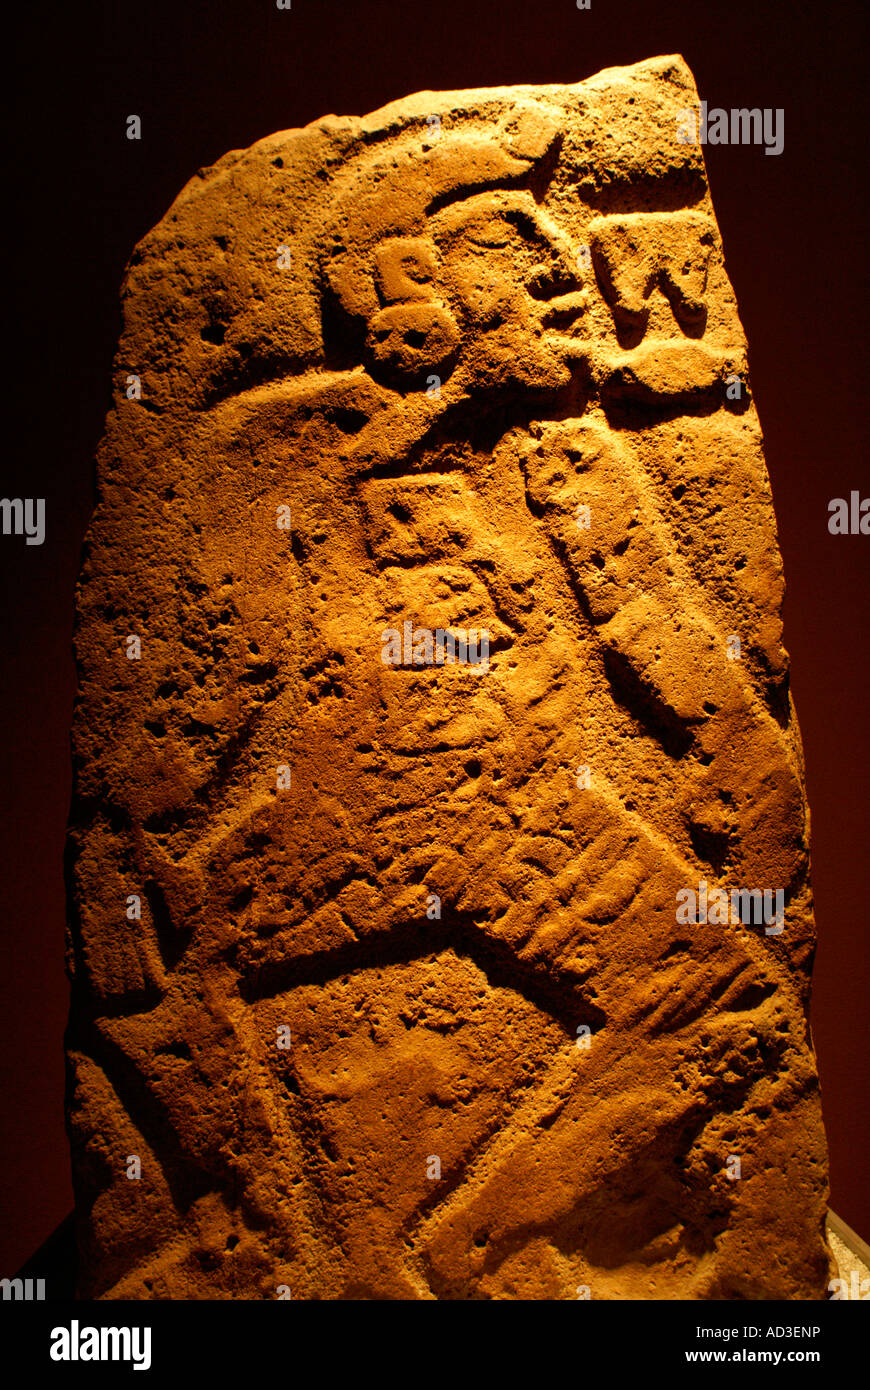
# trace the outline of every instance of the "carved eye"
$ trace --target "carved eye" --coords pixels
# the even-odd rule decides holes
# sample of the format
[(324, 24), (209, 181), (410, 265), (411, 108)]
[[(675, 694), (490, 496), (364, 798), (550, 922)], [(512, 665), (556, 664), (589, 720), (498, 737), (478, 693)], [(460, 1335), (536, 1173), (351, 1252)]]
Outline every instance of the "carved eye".
[(499, 249), (507, 246), (510, 238), (510, 231), (508, 225), (501, 219), (493, 219), (489, 221), (472, 224), (469, 228), (467, 234), (469, 240), (473, 246), (488, 249)]

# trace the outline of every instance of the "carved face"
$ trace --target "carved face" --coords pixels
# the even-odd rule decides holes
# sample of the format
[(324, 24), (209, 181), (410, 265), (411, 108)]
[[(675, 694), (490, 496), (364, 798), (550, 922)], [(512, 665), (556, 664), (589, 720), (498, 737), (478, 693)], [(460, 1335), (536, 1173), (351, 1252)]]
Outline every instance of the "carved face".
[(432, 219), (431, 227), (441, 259), (440, 281), (444, 294), (454, 308), (463, 333), (463, 363), (470, 367), (476, 387), (500, 384), (523, 385), (537, 389), (564, 385), (571, 375), (555, 329), (576, 320), (585, 305), (568, 240), (539, 213), (530, 193), (482, 194), (449, 208)]
[(565, 385), (570, 377), (565, 337), (555, 331), (570, 326), (586, 305), (568, 241), (538, 210), (530, 193), (484, 193), (440, 211), (429, 222), (431, 237), (389, 238), (375, 252), (375, 284), (381, 307), (370, 322), (365, 354), (370, 372), (387, 384), (425, 389), (433, 372), (442, 380), (457, 370), (463, 385), (473, 392), (499, 387), (549, 389)]

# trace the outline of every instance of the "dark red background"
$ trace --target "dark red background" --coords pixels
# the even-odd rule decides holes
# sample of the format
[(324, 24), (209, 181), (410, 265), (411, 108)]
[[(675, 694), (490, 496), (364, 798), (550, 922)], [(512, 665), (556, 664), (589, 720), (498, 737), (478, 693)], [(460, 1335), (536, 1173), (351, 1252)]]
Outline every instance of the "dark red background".
[[(707, 147), (707, 165), (729, 268), (749, 341), (753, 388), (764, 431), (788, 583), (786, 636), (807, 756), (819, 935), (813, 1014), (830, 1148), (834, 1209), (870, 1241), (870, 1187), (863, 1172), (870, 1120), (868, 933), (868, 739), (864, 720), (869, 537), (830, 537), (826, 502), (855, 488), (870, 494), (863, 435), (867, 363), (866, 50), (861, 1), (815, 5), (786, 0), (672, 1), (593, 0), (589, 12), (566, 0), (292, 0), (291, 11), (278, 11), (273, 0), (117, 1), (36, 7), (20, 19), (14, 65), (19, 94), (7, 144), (15, 206), (7, 221), (8, 345), (12, 348), (1, 495), (47, 498), (47, 540), (41, 548), (0, 536), (2, 582), (2, 886), (2, 1237), (0, 1275), (10, 1275), (65, 1215), (72, 1203), (62, 1111), (64, 1021), (62, 846), (70, 787), (68, 737), (74, 679), (70, 648), (74, 579), (91, 501), (92, 459), (109, 399), (109, 367), (118, 325), (117, 292), (126, 258), (197, 168), (278, 129), (300, 126), (327, 113), (361, 114), (417, 90), (580, 80), (605, 67), (681, 51), (710, 105), (785, 108), (785, 152), (770, 158), (758, 147)], [(124, 138), (130, 112), (144, 120), (141, 143)]]

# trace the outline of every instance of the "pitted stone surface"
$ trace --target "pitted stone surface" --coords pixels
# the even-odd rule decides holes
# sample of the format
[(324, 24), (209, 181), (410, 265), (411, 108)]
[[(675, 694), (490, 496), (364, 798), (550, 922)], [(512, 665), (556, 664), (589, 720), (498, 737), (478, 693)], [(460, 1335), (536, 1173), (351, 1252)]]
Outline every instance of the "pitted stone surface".
[[(659, 58), (578, 84), (416, 95), (363, 119), (330, 118), (271, 137), (200, 172), (132, 255), (123, 290), (124, 321), (78, 598), (75, 790), (70, 832), (70, 1119), (86, 1295), (141, 1298), (424, 1298), (774, 1299), (826, 1297), (826, 1158), (806, 1010), (813, 941), (806, 791), (781, 629), (782, 569), (745, 347), (700, 154), (676, 134), (698, 94), (681, 58)], [(486, 631), (486, 663), (385, 664), (383, 633)], [(782, 894), (782, 919), (681, 921), (679, 904), (704, 885), (711, 904), (742, 890)]]

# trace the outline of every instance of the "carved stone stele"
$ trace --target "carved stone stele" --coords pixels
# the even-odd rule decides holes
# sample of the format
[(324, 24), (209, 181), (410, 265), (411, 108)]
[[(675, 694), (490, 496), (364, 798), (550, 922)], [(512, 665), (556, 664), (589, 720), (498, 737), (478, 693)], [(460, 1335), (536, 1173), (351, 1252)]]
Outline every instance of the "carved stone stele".
[(813, 938), (805, 780), (781, 634), (782, 571), (745, 347), (698, 145), (680, 139), (681, 120), (699, 101), (684, 61), (665, 56), (576, 84), (416, 95), (363, 119), (331, 118), (272, 136), (199, 172), (132, 256), (123, 287), (123, 325), (78, 596), (75, 786), (69, 841), (69, 1119), (78, 1201), (84, 1294), (120, 1298), (809, 1299), (827, 1296), (826, 1157), (806, 1011)]

